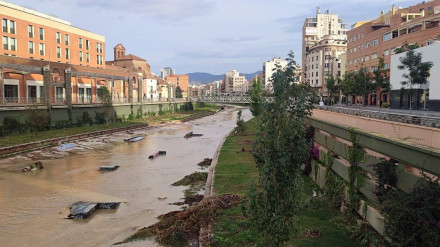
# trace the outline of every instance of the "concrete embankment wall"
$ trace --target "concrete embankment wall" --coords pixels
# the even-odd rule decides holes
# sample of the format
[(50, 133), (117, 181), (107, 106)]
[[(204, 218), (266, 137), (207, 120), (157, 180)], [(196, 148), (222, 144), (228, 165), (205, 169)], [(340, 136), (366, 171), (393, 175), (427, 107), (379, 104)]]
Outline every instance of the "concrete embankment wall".
[[(178, 109), (185, 103), (176, 103), (163, 102), (159, 103), (137, 104), (120, 104), (109, 107), (105, 107), (101, 105), (74, 105), (72, 108), (72, 119), (73, 123), (77, 123), (77, 119), (82, 118), (84, 112), (88, 112), (91, 117), (94, 118), (96, 112), (100, 111), (103, 112), (107, 111), (110, 117), (114, 117), (123, 118), (123, 117), (128, 118), (130, 114), (136, 115), (139, 111), (142, 114), (153, 112), (157, 114), (160, 110), (164, 111), (174, 109)], [(45, 107), (39, 108), (12, 107), (10, 108), (4, 108), (0, 109), (0, 125), (2, 125), (5, 117), (14, 117), (22, 123), (25, 123), (30, 113), (30, 109), (46, 109)], [(69, 115), (67, 106), (52, 106), (51, 113), (50, 113), (52, 125), (59, 121), (65, 121), (69, 120)]]

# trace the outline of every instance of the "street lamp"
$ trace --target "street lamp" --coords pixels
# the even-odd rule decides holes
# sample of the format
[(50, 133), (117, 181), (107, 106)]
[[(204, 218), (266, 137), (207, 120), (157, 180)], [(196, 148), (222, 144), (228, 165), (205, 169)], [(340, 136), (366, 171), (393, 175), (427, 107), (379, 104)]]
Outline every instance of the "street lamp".
[[(325, 61), (330, 60), (330, 61), (331, 62), (327, 63), (326, 64), (328, 70), (327, 72), (327, 76), (326, 85), (328, 81), (328, 80), (330, 77), (330, 70), (331, 72), (330, 66), (331, 68), (333, 64), (333, 60), (335, 60), (337, 62), (340, 60), (336, 57), (332, 57), (331, 55), (325, 55)], [(328, 101), (329, 103), (327, 104), (331, 105), (332, 100), (329, 96), (329, 101)], [(330, 94), (327, 87), (327, 91), (329, 92), (327, 96), (331, 95)]]

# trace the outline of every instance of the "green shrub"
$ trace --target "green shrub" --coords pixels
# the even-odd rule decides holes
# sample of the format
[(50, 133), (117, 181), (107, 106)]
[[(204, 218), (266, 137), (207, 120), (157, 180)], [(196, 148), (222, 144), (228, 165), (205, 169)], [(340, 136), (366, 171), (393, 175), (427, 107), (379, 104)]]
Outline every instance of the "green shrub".
[(6, 135), (11, 135), (17, 133), (24, 133), (29, 129), (29, 125), (27, 124), (21, 124), (18, 119), (18, 117), (11, 117), (9, 116), (4, 118), (3, 127), (5, 132), (3, 133)]
[(106, 122), (106, 116), (105, 112), (101, 111), (95, 111), (95, 123), (98, 124), (105, 124)]
[(83, 125), (93, 125), (93, 120), (89, 112), (83, 112), (83, 116), (82, 119)]
[(73, 123), (69, 120), (64, 120), (56, 122), (53, 128), (56, 129), (62, 129), (69, 128), (73, 127)]
[(382, 108), (389, 108), (389, 104), (387, 103), (382, 103)]

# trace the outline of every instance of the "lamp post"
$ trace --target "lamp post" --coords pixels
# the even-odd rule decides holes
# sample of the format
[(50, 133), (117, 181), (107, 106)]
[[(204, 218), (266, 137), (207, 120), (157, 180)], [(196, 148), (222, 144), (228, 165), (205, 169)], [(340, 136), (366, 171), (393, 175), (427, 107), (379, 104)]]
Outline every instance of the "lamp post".
[[(333, 70), (329, 67), (332, 67), (333, 63), (333, 59), (337, 62), (340, 60), (336, 57), (332, 57), (331, 55), (327, 55), (329, 56), (329, 59), (327, 59), (327, 56), (325, 60), (325, 61), (330, 60), (330, 62), (328, 63), (326, 63), (328, 71), (327, 76), (326, 85), (328, 81), (328, 80), (330, 77), (330, 72)], [(327, 96), (329, 99), (328, 104), (331, 105), (332, 101), (331, 97), (329, 97), (331, 94), (328, 89), (327, 87), (328, 94)]]

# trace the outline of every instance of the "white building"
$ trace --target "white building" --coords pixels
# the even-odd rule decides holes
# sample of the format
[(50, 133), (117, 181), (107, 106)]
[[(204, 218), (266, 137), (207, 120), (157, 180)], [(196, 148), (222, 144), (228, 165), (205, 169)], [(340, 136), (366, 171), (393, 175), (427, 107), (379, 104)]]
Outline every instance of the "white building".
[(246, 92), (246, 88), (245, 84), (247, 84), (247, 80), (244, 75), (240, 75), (238, 71), (236, 70), (232, 70), (228, 72), (225, 75), (222, 85), (222, 92), (224, 93), (241, 94), (245, 94)]
[[(412, 109), (427, 109), (436, 111), (440, 111), (440, 41), (433, 42), (433, 44), (418, 48), (416, 52), (422, 54), (422, 62), (426, 62), (430, 61), (433, 62), (433, 66), (430, 71), (430, 76), (427, 83), (424, 85), (416, 85), (412, 86), (413, 92), (413, 100), (411, 104)], [(406, 53), (391, 55), (390, 75), (391, 91), (390, 108), (397, 108), (409, 109), (409, 97), (407, 91), (402, 91), (401, 88), (409, 89), (409, 85), (403, 87), (401, 82), (404, 81), (403, 74), (408, 74), (408, 70), (399, 70), (397, 66), (401, 65), (400, 58), (406, 55)]]
[(143, 100), (146, 101), (152, 102), (160, 100), (159, 99), (158, 81), (157, 77), (151, 74), (147, 74), (146, 77), (146, 93), (144, 96)]
[(176, 74), (174, 69), (173, 69), (169, 67), (164, 67), (166, 68), (162, 68), (161, 71), (161, 77), (164, 81), (165, 79), (168, 75), (174, 75)]
[(263, 64), (263, 68), (262, 72), (263, 74), (262, 79), (263, 89), (268, 92), (272, 92), (273, 91), (273, 87), (272, 83), (271, 78), (277, 67), (278, 66), (280, 66), (283, 70), (287, 65), (287, 61), (280, 58), (275, 58), (275, 57), (268, 61), (264, 63)]
[[(344, 23), (344, 20), (339, 18), (337, 14), (331, 14), (329, 10), (322, 14), (320, 8), (317, 8), (316, 15), (315, 17), (307, 17), (304, 23), (302, 32), (302, 67), (306, 62), (307, 58), (307, 54), (312, 46), (322, 40), (324, 36), (329, 35), (337, 35), (341, 37), (340, 39), (347, 40), (347, 36), (346, 36), (348, 29), (347, 24)], [(309, 79), (306, 76), (305, 80)]]

